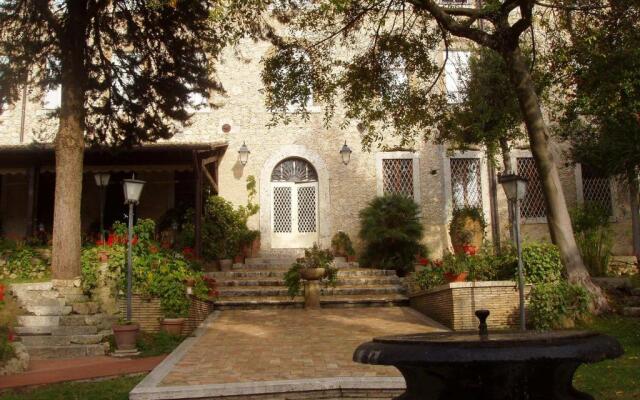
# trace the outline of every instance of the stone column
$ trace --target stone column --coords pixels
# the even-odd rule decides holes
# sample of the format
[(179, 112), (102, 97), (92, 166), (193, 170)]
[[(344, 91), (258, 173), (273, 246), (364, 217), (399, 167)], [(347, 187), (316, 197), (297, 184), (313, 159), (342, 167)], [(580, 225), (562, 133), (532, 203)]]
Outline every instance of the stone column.
[(320, 292), (321, 292), (319, 280), (304, 280), (304, 287), (305, 309), (320, 309)]

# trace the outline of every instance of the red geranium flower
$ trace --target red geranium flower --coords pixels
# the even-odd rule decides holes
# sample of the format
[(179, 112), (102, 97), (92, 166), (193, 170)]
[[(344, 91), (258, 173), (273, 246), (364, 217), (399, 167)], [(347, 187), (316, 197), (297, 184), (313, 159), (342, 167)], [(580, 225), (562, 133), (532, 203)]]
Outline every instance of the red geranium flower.
[(429, 260), (427, 258), (421, 257), (423, 258), (419, 258), (418, 263), (421, 265), (425, 266), (429, 264)]
[(476, 247), (472, 245), (464, 245), (463, 248), (464, 253), (470, 256), (473, 256), (477, 254), (477, 247)]
[(149, 252), (153, 254), (155, 254), (159, 252), (159, 251), (158, 247), (154, 245), (150, 245), (149, 248)]
[(195, 257), (194, 249), (190, 247), (185, 247), (184, 249), (183, 247), (182, 253), (186, 258), (191, 259)]
[(113, 246), (116, 242), (116, 235), (114, 233), (110, 233), (107, 239), (107, 245), (109, 246)]

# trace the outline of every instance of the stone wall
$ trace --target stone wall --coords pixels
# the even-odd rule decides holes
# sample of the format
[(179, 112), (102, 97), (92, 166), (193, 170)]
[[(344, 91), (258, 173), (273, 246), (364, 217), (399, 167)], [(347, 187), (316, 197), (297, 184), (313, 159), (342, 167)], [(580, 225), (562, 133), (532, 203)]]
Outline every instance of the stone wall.
[[(160, 329), (160, 322), (164, 316), (161, 308), (160, 299), (153, 297), (149, 298), (134, 294), (132, 297), (132, 320), (140, 325), (140, 330), (146, 332), (158, 332)], [(200, 325), (213, 310), (213, 305), (211, 303), (191, 297), (191, 304), (188, 317), (185, 320), (182, 332), (183, 335), (188, 335)], [(122, 316), (126, 314), (126, 299), (120, 298), (118, 304)]]
[[(492, 281), (488, 282), (462, 282), (445, 284), (432, 289), (414, 294), (410, 296), (410, 303), (413, 308), (454, 330), (473, 330), (477, 329), (479, 322), (475, 316), (475, 311), (481, 309), (488, 309), (491, 313), (487, 321), (489, 329), (503, 329), (514, 328), (518, 326), (519, 300), (519, 295), (516, 283), (509, 281)], [(532, 285), (527, 285), (525, 292), (528, 297)]]

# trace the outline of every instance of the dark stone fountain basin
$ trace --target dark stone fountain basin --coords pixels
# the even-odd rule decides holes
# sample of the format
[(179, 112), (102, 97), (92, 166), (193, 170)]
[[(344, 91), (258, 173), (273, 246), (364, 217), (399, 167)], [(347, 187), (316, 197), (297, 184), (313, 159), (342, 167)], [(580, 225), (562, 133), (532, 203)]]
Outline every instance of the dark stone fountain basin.
[(508, 332), (480, 335), (476, 332), (454, 332), (405, 335), (376, 338), (372, 341), (359, 346), (353, 356), (354, 361), (366, 364), (396, 366), (404, 376), (407, 386), (406, 392), (397, 399), (406, 400), (508, 400), (547, 400), (594, 399), (590, 395), (577, 391), (572, 385), (573, 374), (582, 363), (592, 363), (622, 355), (623, 351), (617, 340), (605, 335), (583, 331), (543, 332)]

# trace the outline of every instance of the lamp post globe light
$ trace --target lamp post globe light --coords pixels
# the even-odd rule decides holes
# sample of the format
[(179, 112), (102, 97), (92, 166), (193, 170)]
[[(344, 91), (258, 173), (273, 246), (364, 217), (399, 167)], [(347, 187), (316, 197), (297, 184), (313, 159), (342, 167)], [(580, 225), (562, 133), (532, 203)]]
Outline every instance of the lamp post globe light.
[(239, 156), (239, 160), (241, 164), (243, 166), (247, 164), (250, 152), (245, 142), (243, 142), (243, 143), (239, 150), (238, 149)]
[(100, 237), (101, 241), (104, 245), (105, 240), (104, 233), (104, 220), (105, 192), (110, 180), (110, 173), (95, 173), (94, 176), (95, 182), (99, 189), (100, 193)]
[(341, 158), (344, 165), (348, 165), (350, 161), (352, 151), (349, 147), (345, 140), (345, 142), (340, 151)]
[(143, 189), (145, 182), (140, 180), (132, 179), (123, 179), (123, 184), (125, 203), (129, 205), (128, 224), (128, 246), (127, 269), (127, 287), (126, 320), (131, 322), (132, 310), (132, 249), (133, 227), (133, 220), (134, 206), (139, 203), (141, 193)]
[(514, 217), (514, 238), (516, 243), (518, 263), (519, 308), (520, 314), (520, 329), (524, 332), (526, 329), (525, 300), (525, 289), (524, 274), (522, 258), (522, 250), (520, 234), (520, 201), (525, 197), (527, 189), (527, 179), (515, 174), (510, 173), (499, 176), (499, 181), (503, 188)]

